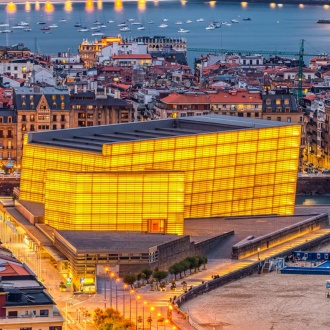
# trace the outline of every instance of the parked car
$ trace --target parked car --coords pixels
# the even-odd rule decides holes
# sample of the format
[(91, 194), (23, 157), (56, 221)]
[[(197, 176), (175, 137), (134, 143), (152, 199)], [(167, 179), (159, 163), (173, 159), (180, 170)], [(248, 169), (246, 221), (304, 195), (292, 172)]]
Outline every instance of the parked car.
[(325, 169), (321, 172), (324, 174), (330, 174), (330, 170), (326, 169)]
[(14, 171), (13, 174), (15, 176), (19, 176), (20, 178), (21, 172), (17, 171)]
[(6, 172), (4, 170), (0, 170), (0, 175), (6, 175)]

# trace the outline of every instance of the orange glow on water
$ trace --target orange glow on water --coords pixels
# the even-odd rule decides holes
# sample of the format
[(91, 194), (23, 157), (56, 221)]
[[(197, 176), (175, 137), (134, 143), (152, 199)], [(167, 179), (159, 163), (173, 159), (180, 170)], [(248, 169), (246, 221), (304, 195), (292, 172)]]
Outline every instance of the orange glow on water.
[(299, 4), (299, 8), (304, 8), (304, 4)]
[(28, 2), (26, 2), (25, 5), (25, 10), (26, 12), (30, 12), (31, 10), (31, 4)]
[(329, 5), (324, 5), (323, 8), (325, 9), (329, 9)]
[(87, 12), (91, 12), (94, 11), (94, 4), (92, 0), (87, 0), (86, 2), (85, 9)]
[(123, 8), (123, 4), (121, 0), (116, 0), (114, 3), (114, 7), (115, 11), (121, 11)]
[(54, 5), (49, 1), (48, 0), (45, 4), (44, 9), (45, 12), (53, 12), (54, 10)]
[(38, 11), (40, 10), (40, 5), (39, 1), (36, 1), (35, 4), (35, 10)]
[(138, 0), (138, 10), (141, 11), (145, 11), (146, 7), (146, 1), (144, 0)]
[(7, 4), (6, 9), (7, 13), (15, 13), (16, 11), (16, 4), (15, 4), (12, 2), (11, 2)]
[(180, 1), (183, 7), (184, 6), (185, 6), (187, 2), (187, 0), (182, 0)]
[(216, 1), (211, 1), (209, 2), (210, 6), (211, 7), (213, 7), (211, 8), (215, 7), (216, 3)]
[(244, 8), (246, 8), (248, 6), (248, 2), (241, 2), (241, 6)]
[(103, 8), (103, 4), (102, 0), (98, 0), (97, 3), (97, 8), (98, 10), (102, 10)]
[(64, 10), (67, 11), (72, 11), (73, 7), (72, 9), (72, 5), (71, 1), (67, 0), (64, 5)]
[(154, 0), (154, 5), (157, 6), (159, 5), (159, 1), (158, 0)]
[(270, 7), (273, 8), (277, 7), (276, 6), (276, 4), (274, 3), (270, 3)]

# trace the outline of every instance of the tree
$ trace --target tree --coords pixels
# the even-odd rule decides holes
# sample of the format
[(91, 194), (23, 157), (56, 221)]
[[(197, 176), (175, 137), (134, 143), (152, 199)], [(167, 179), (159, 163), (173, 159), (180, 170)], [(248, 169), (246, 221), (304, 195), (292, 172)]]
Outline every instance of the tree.
[(137, 278), (138, 277), (134, 274), (128, 273), (130, 274), (125, 274), (123, 277), (123, 282), (128, 285), (130, 285), (133, 290), (133, 285), (135, 282)]
[(144, 273), (146, 277), (147, 283), (149, 279), (152, 274), (152, 270), (147, 268), (145, 268), (141, 270), (141, 273)]
[(134, 330), (136, 327), (134, 323), (127, 319), (124, 319), (122, 315), (117, 311), (112, 308), (108, 308), (104, 310), (97, 308), (94, 312), (94, 317), (93, 319), (95, 324), (99, 330)]
[(198, 259), (197, 261), (196, 257), (188, 257), (184, 260), (187, 261), (189, 264), (190, 274), (191, 276), (192, 270), (192, 269), (196, 269), (198, 265)]
[(206, 265), (208, 261), (208, 260), (206, 256), (202, 256), (199, 258), (203, 259), (201, 261), (203, 265), (203, 269), (206, 269)]
[(162, 280), (166, 278), (167, 278), (168, 274), (168, 272), (164, 271), (155, 270), (153, 273), (153, 278), (155, 278), (160, 284), (161, 280)]
[(179, 265), (177, 263), (172, 265), (171, 265), (168, 270), (170, 274), (173, 274), (175, 278), (175, 282), (177, 280), (176, 276), (181, 272)]
[(184, 271), (184, 276), (186, 276), (186, 272), (190, 267), (190, 263), (186, 260), (184, 260), (179, 263), (181, 266), (182, 268), (183, 273)]

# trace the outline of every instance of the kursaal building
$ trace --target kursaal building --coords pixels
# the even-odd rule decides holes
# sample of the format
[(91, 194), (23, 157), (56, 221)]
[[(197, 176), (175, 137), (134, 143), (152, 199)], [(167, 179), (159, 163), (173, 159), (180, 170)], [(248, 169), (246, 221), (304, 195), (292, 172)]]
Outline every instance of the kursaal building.
[(294, 210), (301, 126), (296, 124), (219, 115), (207, 115), (194, 117), (53, 131), (30, 133), (25, 135), (19, 200), (44, 204), (45, 209), (42, 221), (57, 230), (130, 231), (149, 233), (184, 234), (184, 218), (200, 218), (274, 214), (281, 215), (292, 215)]

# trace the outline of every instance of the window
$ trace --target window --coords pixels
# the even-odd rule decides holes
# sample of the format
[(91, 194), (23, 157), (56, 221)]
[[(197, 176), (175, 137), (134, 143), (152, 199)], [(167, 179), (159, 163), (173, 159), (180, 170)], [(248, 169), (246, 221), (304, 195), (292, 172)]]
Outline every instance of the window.
[(21, 132), (22, 131), (26, 131), (26, 124), (22, 124)]
[(249, 112), (247, 112), (247, 117), (251, 117), (251, 113)]
[(30, 115), (30, 121), (35, 121), (35, 115)]
[(61, 124), (61, 129), (65, 129), (65, 125)]
[(12, 317), (13, 318), (17, 317), (18, 316), (18, 312), (16, 311), (9, 311), (8, 314), (8, 318)]
[(266, 105), (271, 105), (271, 99), (266, 99)]
[(11, 130), (8, 130), (7, 135), (8, 138), (13, 138), (13, 135)]
[(49, 310), (48, 309), (46, 310), (40, 310), (40, 317), (48, 317), (49, 315)]
[(290, 107), (285, 107), (285, 112), (288, 112), (286, 113), (290, 112)]
[(53, 115), (53, 121), (55, 121), (56, 123), (57, 119), (57, 115)]
[(36, 125), (32, 124), (30, 126), (30, 131), (35, 131), (35, 126)]
[(272, 107), (267, 107), (266, 110), (266, 112), (270, 113), (271, 111), (272, 113)]
[(8, 118), (8, 123), (12, 123), (12, 117), (10, 115)]
[(11, 157), (11, 152), (8, 152), (8, 158), (9, 160), (13, 157)]
[(267, 117), (267, 120), (271, 120), (271, 117)]
[(24, 123), (27, 119), (26, 120), (26, 115), (22, 115), (22, 120)]
[(55, 124), (54, 124), (52, 129), (55, 130), (57, 129), (57, 125)]
[(257, 111), (255, 114), (255, 117), (259, 117), (259, 113)]
[(280, 105), (281, 103), (281, 99), (276, 99), (276, 103), (275, 101), (276, 105)]
[(281, 121), (281, 117), (277, 117), (277, 121), (281, 122), (279, 121)]
[(61, 115), (61, 121), (65, 121), (65, 115)]
[(285, 99), (284, 102), (285, 105), (288, 105), (289, 103), (289, 99)]
[(62, 326), (51, 326), (50, 325), (49, 330), (62, 330)]
[(3, 117), (0, 117), (0, 123), (3, 123)]
[(32, 330), (32, 327), (21, 327), (20, 330)]
[(287, 117), (287, 122), (291, 123), (291, 117)]

